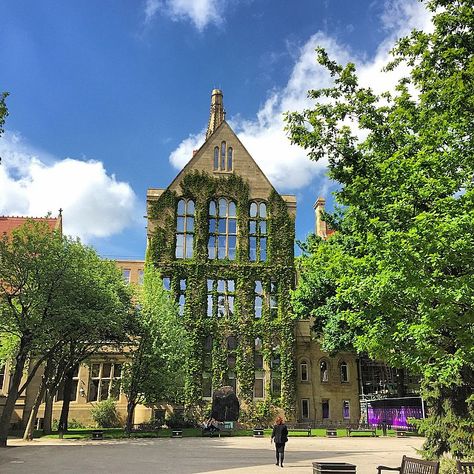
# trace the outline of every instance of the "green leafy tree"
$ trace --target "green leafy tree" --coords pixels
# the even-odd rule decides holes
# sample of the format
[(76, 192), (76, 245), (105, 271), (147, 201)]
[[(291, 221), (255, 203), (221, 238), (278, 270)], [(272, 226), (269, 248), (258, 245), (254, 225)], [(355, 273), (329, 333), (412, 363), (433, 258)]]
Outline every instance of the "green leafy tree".
[(45, 369), (36, 402), (30, 414), (29, 422), (25, 430), (24, 439), (32, 439), (34, 423), (40, 403), (45, 398), (44, 433), (50, 435), (53, 399), (61, 385), (64, 384), (62, 408), (58, 428), (61, 437), (67, 430), (67, 424), (70, 402), (72, 379), (75, 367), (93, 354), (102, 349), (105, 342), (108, 348), (118, 350), (128, 339), (127, 332), (130, 328), (131, 302), (132, 291), (124, 282), (121, 274), (114, 262), (101, 260), (95, 251), (75, 241), (68, 259), (74, 270), (66, 276), (69, 286), (68, 294), (71, 305), (63, 309), (61, 320), (57, 320), (54, 328), (56, 332), (53, 337), (62, 341), (61, 345), (49, 353), (45, 363)]
[(6, 98), (10, 95), (6, 92), (2, 92), (1, 94), (0, 92), (0, 136), (3, 134), (4, 130), (3, 125), (4, 127), (5, 120), (8, 115), (8, 110), (6, 104)]
[(144, 283), (139, 299), (134, 332), (136, 339), (131, 349), (130, 362), (124, 366), (123, 379), (123, 388), (127, 398), (127, 412), (126, 431), (130, 432), (133, 421), (134, 411), (138, 403), (152, 405), (163, 401), (170, 402), (183, 402), (185, 373), (184, 365), (188, 352), (188, 342), (187, 333), (179, 316), (176, 303), (170, 299), (169, 292), (164, 290), (161, 277), (157, 269), (150, 264), (146, 264), (144, 271)]
[[(47, 377), (58, 377), (58, 364), (62, 364), (64, 370), (77, 361), (58, 358), (68, 343), (75, 342), (85, 344), (103, 343), (125, 335), (131, 306), (131, 294), (123, 282), (117, 269), (109, 262), (103, 262), (92, 249), (85, 247), (81, 243), (51, 231), (45, 223), (30, 222), (13, 232), (11, 237), (4, 236), (0, 243), (0, 337), (7, 336), (15, 341), (9, 390), (0, 421), (0, 445), (5, 446), (11, 417), (16, 401), (35, 375), (39, 367), (46, 362), (47, 374), (43, 379), (46, 389), (51, 380)], [(26, 370), (28, 375), (25, 382), (20, 386), (23, 375)]]
[(120, 418), (117, 410), (115, 401), (111, 399), (107, 399), (99, 402), (94, 405), (91, 409), (91, 415), (98, 428), (111, 428), (120, 426)]
[(286, 116), (291, 140), (306, 149), (310, 158), (316, 160), (327, 157), (329, 161), (329, 176), (341, 185), (335, 196), (343, 210), (331, 218), (337, 233), (326, 242), (313, 245), (311, 256), (303, 257), (303, 286), (295, 295), (298, 312), (306, 310), (319, 318), (318, 324), (327, 348), (345, 346), (348, 337), (357, 350), (423, 375), (423, 395), (429, 403), (429, 417), (419, 428), (427, 435), (426, 456), (438, 456), (447, 451), (461, 457), (473, 452), (474, 412), (474, 179), (474, 11), (471, 1), (432, 0), (425, 3), (433, 13), (434, 32), (414, 31), (396, 44), (388, 71), (401, 64), (408, 65), (409, 74), (399, 82), (395, 92), (376, 95), (371, 89), (359, 86), (354, 64), (341, 66), (330, 60), (324, 50), (318, 49), (318, 60), (334, 77), (334, 87), (310, 91), (308, 96), (315, 100), (315, 108)]

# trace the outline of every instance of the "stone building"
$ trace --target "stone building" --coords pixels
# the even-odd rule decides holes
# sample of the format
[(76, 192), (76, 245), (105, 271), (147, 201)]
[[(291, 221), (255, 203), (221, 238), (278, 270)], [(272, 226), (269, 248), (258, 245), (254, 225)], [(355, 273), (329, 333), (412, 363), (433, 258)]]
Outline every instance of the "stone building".
[[(355, 356), (347, 352), (331, 358), (311, 335), (311, 320), (296, 320), (291, 311), (290, 291), (295, 285), (294, 247), (296, 206), (295, 196), (278, 193), (226, 121), (222, 91), (213, 89), (206, 140), (166, 189), (150, 188), (147, 193), (147, 259), (160, 269), (164, 286), (179, 303), (180, 313), (191, 334), (193, 355), (186, 360), (185, 396), (187, 403), (204, 405), (210, 402), (213, 390), (224, 385), (232, 385), (240, 400), (244, 416), (270, 402), (284, 409), (288, 418), (299, 421), (314, 421), (314, 425), (356, 423), (360, 418), (358, 369)], [(75, 373), (69, 420), (75, 419), (87, 425), (91, 423), (90, 410), (94, 403), (106, 398), (116, 398), (119, 413), (125, 419), (127, 398), (119, 391), (122, 365), (127, 354), (104, 350), (79, 367)], [(144, 262), (122, 260), (117, 262), (129, 284), (142, 284)], [(22, 419), (35, 398), (35, 381), (17, 406), (15, 422)], [(325, 238), (331, 232), (320, 218), (325, 203), (320, 198), (315, 206), (317, 233)], [(135, 412), (135, 423), (147, 421), (164, 406), (149, 407), (139, 406)], [(59, 417), (63, 396), (60, 389), (53, 407), (53, 419)], [(0, 380), (5, 393), (8, 382), (0, 370)], [(42, 418), (45, 408), (41, 406), (38, 416)]]
[(256, 406), (259, 402), (270, 401), (282, 407), (291, 418), (326, 423), (359, 420), (357, 365), (352, 354), (343, 354), (335, 359), (321, 352), (319, 345), (311, 336), (310, 321), (296, 321), (291, 312), (289, 294), (295, 283), (294, 252), (294, 224), (296, 213), (296, 198), (291, 195), (280, 195), (272, 185), (226, 121), (222, 91), (215, 89), (212, 93), (210, 114), (205, 141), (183, 169), (166, 189), (149, 189), (147, 195), (148, 235), (148, 257), (161, 271), (165, 287), (171, 291), (179, 302), (181, 314), (193, 335), (194, 356), (188, 365), (187, 401), (191, 403), (210, 399), (212, 390), (223, 385), (232, 385), (245, 407)]

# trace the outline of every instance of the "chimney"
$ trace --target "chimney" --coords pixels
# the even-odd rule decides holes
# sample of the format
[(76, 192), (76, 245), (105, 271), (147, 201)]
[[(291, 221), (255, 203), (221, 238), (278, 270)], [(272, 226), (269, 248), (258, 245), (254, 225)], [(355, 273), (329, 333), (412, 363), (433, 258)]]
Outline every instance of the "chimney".
[(225, 119), (225, 111), (223, 105), (223, 95), (221, 89), (213, 89), (211, 96), (210, 118), (209, 119), (208, 126), (206, 134), (206, 140), (209, 138)]
[(326, 222), (322, 218), (322, 214), (324, 211), (326, 200), (322, 197), (318, 197), (318, 198), (313, 207), (315, 210), (315, 233), (323, 239), (327, 239), (327, 226)]

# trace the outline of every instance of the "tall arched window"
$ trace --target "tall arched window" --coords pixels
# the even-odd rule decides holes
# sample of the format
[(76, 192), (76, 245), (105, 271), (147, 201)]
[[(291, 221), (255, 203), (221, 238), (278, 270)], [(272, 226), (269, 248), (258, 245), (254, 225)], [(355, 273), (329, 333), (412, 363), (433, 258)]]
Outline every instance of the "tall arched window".
[(309, 380), (309, 370), (308, 363), (306, 360), (302, 360), (300, 363), (300, 380), (303, 382), (308, 382)]
[(257, 336), (254, 342), (254, 364), (255, 372), (254, 387), (253, 394), (254, 398), (264, 398), (265, 374), (264, 370), (263, 347), (263, 342), (261, 338)]
[(220, 146), (214, 146), (213, 165), (214, 171), (229, 171), (229, 172), (233, 170), (233, 160), (234, 156), (233, 151), (233, 147), (227, 145), (226, 141), (222, 141)]
[(177, 259), (188, 259), (193, 257), (194, 218), (195, 209), (194, 202), (195, 201), (182, 199), (178, 201), (177, 212), (176, 243), (176, 252), (175, 254)]
[(256, 336), (254, 346), (254, 365), (256, 370), (263, 370), (263, 343), (261, 338)]
[(266, 261), (267, 255), (267, 208), (265, 203), (261, 202), (259, 203), (253, 202), (250, 204), (249, 215), (249, 248), (250, 256), (249, 254), (250, 261), (254, 261), (261, 262)]
[(343, 361), (340, 363), (340, 377), (341, 383), (345, 383), (349, 382), (349, 374), (347, 362)]
[(321, 382), (328, 382), (329, 380), (329, 366), (327, 361), (325, 360), (321, 360), (320, 363), (320, 378)]
[(255, 283), (255, 288), (254, 293), (255, 291), (254, 304), (254, 316), (256, 319), (260, 319), (262, 317), (262, 313), (264, 297), (264, 293), (262, 284), (261, 280), (256, 280)]
[(229, 336), (227, 339), (227, 365), (229, 370), (234, 370), (236, 366), (236, 353), (238, 342), (237, 343), (237, 338), (234, 336)]
[(226, 143), (224, 140), (221, 144), (221, 170), (225, 170), (226, 168)]
[(227, 153), (227, 171), (232, 171), (233, 167), (233, 148), (231, 147), (229, 147)]
[(219, 168), (219, 148), (217, 145), (214, 149), (214, 170), (218, 170)]
[(217, 202), (211, 201), (209, 207), (209, 228), (208, 259), (224, 259), (235, 260), (236, 255), (237, 233), (236, 207), (235, 202), (222, 198)]

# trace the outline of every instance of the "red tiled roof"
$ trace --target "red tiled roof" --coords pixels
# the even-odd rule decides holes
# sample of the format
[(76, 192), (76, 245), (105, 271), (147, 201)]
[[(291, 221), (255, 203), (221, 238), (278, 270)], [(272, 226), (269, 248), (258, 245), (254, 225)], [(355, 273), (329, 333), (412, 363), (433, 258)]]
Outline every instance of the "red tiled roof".
[(5, 235), (3, 234), (11, 235), (12, 231), (20, 227), (25, 224), (29, 220), (46, 222), (52, 231), (57, 230), (61, 230), (61, 217), (55, 218), (43, 218), (31, 217), (9, 216), (0, 216), (0, 236)]

